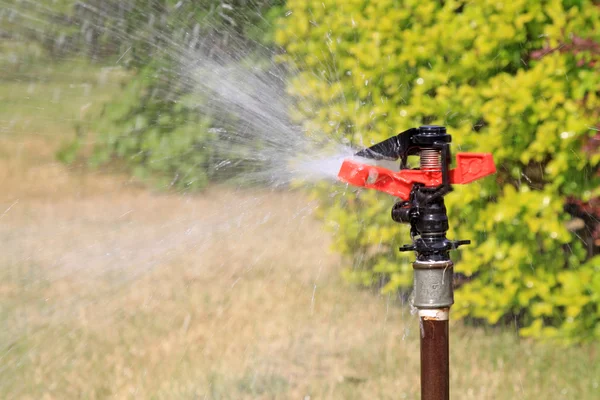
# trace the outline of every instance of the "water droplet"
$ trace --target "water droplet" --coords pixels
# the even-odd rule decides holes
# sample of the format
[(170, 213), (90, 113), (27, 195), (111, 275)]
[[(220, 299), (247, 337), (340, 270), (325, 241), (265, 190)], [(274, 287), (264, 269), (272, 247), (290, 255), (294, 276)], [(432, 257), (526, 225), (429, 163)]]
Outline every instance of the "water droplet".
[(286, 17), (291, 15), (293, 12), (290, 10), (291, 11), (287, 11), (285, 14)]
[(418, 85), (422, 85), (424, 83), (424, 79), (420, 77), (416, 80), (416, 82)]
[(367, 184), (373, 184), (377, 181), (378, 177), (378, 173), (377, 170), (373, 169), (372, 168), (369, 172), (368, 177), (366, 181)]
[(561, 133), (560, 136), (563, 139), (567, 139), (572, 136), (573, 136), (574, 133), (573, 132), (569, 132), (565, 131)]

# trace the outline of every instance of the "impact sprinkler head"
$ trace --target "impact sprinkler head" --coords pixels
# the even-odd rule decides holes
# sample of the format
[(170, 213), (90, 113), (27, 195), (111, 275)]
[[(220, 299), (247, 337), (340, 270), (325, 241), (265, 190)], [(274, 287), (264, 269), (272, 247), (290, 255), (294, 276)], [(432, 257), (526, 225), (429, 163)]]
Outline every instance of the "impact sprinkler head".
[[(449, 399), (449, 351), (448, 328), (449, 311), (454, 301), (452, 284), (453, 278), (453, 265), (448, 252), (470, 242), (466, 240), (451, 241), (446, 238), (448, 227), (447, 212), (444, 203), (444, 196), (452, 190), (452, 184), (466, 184), (496, 172), (491, 153), (457, 153), (456, 158), (456, 169), (450, 169), (450, 149), (451, 137), (442, 126), (428, 125), (410, 129), (355, 154), (359, 157), (378, 160), (400, 160), (400, 170), (396, 172), (383, 168), (361, 163), (352, 158), (344, 161), (338, 174), (339, 180), (356, 186), (370, 188), (388, 193), (401, 199), (392, 207), (392, 219), (397, 222), (410, 224), (412, 244), (400, 247), (400, 251), (415, 251), (418, 259), (413, 263), (414, 273), (414, 297), (413, 304), (418, 310), (420, 319), (421, 345), (421, 400), (434, 400)], [(420, 157), (420, 168), (410, 169), (407, 160), (412, 154)]]
[[(361, 163), (353, 158), (344, 161), (338, 174), (340, 180), (355, 186), (370, 188), (388, 193), (401, 199), (392, 209), (392, 219), (397, 222), (410, 224), (413, 244), (400, 247), (401, 251), (417, 251), (417, 259), (448, 260), (448, 251), (470, 242), (465, 240), (453, 241), (446, 239), (445, 235), (448, 229), (448, 222), (443, 197), (452, 190), (452, 184), (466, 184), (494, 173), (496, 170), (491, 153), (457, 153), (456, 158), (456, 168), (451, 170), (450, 165), (451, 154), (450, 149), (451, 137), (443, 126), (427, 125), (408, 130), (356, 153), (356, 157), (378, 160), (400, 160), (400, 170), (396, 172), (380, 167)], [(420, 168), (409, 169), (407, 158), (412, 155), (420, 156)]]

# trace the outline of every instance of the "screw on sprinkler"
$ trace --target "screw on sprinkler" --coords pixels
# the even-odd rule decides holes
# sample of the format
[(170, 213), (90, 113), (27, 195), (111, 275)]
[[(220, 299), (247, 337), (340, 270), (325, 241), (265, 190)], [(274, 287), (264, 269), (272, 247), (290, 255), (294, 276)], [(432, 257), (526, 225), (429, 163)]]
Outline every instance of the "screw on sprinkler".
[[(453, 276), (453, 265), (448, 252), (471, 242), (467, 240), (450, 240), (445, 237), (449, 228), (444, 196), (452, 190), (452, 184), (466, 184), (497, 172), (490, 153), (457, 153), (456, 158), (456, 168), (450, 170), (451, 154), (450, 147), (451, 137), (443, 126), (427, 125), (408, 130), (356, 153), (356, 157), (380, 160), (400, 160), (400, 170), (396, 172), (383, 168), (361, 163), (354, 159), (344, 160), (337, 177), (342, 181), (355, 186), (370, 188), (388, 193), (401, 199), (392, 207), (391, 217), (395, 222), (410, 224), (412, 244), (402, 246), (399, 251), (415, 251), (417, 260), (413, 263), (414, 275), (414, 305), (419, 311), (421, 330), (421, 398), (425, 400), (449, 399), (449, 357), (448, 326), (449, 310), (454, 302), (452, 282)], [(420, 168), (409, 169), (408, 157), (412, 155), (420, 156)]]

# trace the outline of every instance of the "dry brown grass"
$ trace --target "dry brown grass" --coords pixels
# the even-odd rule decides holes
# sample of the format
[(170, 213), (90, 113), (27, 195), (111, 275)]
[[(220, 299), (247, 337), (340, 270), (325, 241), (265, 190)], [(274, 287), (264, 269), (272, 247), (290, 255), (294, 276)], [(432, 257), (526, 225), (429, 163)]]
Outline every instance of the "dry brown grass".
[[(155, 193), (119, 176), (73, 170), (53, 161), (57, 140), (38, 132), (2, 137), (0, 148), (0, 286), (0, 398), (61, 399), (69, 398), (346, 399), (415, 399), (418, 395), (418, 329), (415, 318), (393, 297), (379, 296), (345, 285), (338, 277), (342, 262), (329, 250), (330, 238), (311, 214), (315, 207), (300, 192), (276, 192), (215, 187), (200, 195)], [(455, 399), (599, 399), (600, 370), (594, 346), (566, 349), (519, 341), (509, 332), (485, 331), (452, 323), (452, 391)]]
[[(402, 312), (394, 307), (390, 310), (363, 292), (340, 297), (336, 257), (328, 252), (329, 238), (309, 215), (313, 207), (298, 193), (243, 191), (216, 188), (200, 196), (154, 194), (146, 190), (131, 187), (123, 180), (101, 176), (78, 176), (55, 164), (15, 168), (23, 174), (3, 177), (5, 211), (0, 232), (9, 250), (2, 255), (6, 275), (1, 291), (14, 300), (9, 313), (7, 339), (14, 343), (4, 356), (9, 370), (23, 362), (38, 379), (29, 380), (28, 385), (7, 386), (33, 393), (47, 393), (94, 396), (106, 393), (126, 394), (135, 387), (142, 398), (156, 392), (169, 393), (241, 393), (280, 390), (300, 396), (323, 378), (334, 388), (345, 376), (361, 376), (346, 363), (346, 352), (373, 332), (357, 329), (357, 322), (385, 326), (387, 317)], [(151, 370), (153, 379), (142, 378)], [(352, 311), (357, 300), (361, 307)]]
[[(310, 215), (314, 208), (299, 192), (239, 191), (216, 187), (201, 195), (162, 194), (138, 187), (124, 178), (93, 173), (80, 174), (54, 162), (46, 146), (31, 139), (20, 139), (16, 145), (39, 153), (35, 162), (22, 162), (16, 157), (3, 160), (0, 170), (13, 172), (2, 177), (2, 216), (0, 231), (4, 250), (0, 256), (3, 329), (0, 377), (0, 398), (203, 398), (226, 399), (255, 398), (416, 398), (418, 391), (418, 331), (414, 317), (392, 297), (379, 297), (345, 285), (339, 279), (340, 260), (328, 250), (330, 238)], [(546, 346), (518, 342), (508, 333), (493, 335), (454, 324), (452, 337), (453, 387), (454, 399), (535, 398), (592, 398), (598, 384), (596, 356), (556, 350)], [(578, 361), (565, 370), (564, 364), (569, 357), (579, 357)]]

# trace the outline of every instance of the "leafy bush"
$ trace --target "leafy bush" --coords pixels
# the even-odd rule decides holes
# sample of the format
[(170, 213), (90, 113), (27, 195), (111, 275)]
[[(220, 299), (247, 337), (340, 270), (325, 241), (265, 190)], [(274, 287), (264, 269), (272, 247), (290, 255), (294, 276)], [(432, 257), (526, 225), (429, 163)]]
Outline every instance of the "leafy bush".
[[(216, 171), (212, 167), (231, 154), (219, 152), (216, 141), (221, 139), (222, 126), (231, 121), (231, 116), (207, 106), (209, 93), (198, 93), (193, 75), (194, 65), (200, 61), (238, 50), (237, 60), (251, 56), (260, 43), (268, 39), (270, 28), (264, 13), (276, 5), (278, 1), (189, 1), (155, 0), (151, 1), (131, 0), (125, 3), (130, 12), (116, 17), (116, 21), (103, 21), (103, 32), (111, 32), (112, 27), (120, 27), (116, 34), (126, 32), (125, 40), (118, 35), (120, 42), (129, 45), (119, 58), (119, 63), (123, 63), (133, 71), (133, 78), (116, 98), (105, 106), (104, 112), (91, 128), (95, 132), (96, 148), (92, 160), (95, 165), (115, 159), (123, 160), (139, 178), (159, 178), (160, 185), (190, 188), (203, 188)], [(122, 3), (114, 3), (113, 8), (120, 11)]]
[[(362, 0), (288, 0), (286, 16), (279, 19), (276, 40), (288, 51), (281, 59), (301, 70), (288, 89), (299, 98), (300, 109), (306, 109), (307, 128), (345, 138), (357, 147), (380, 141), (405, 129), (427, 123), (446, 125), (453, 136), (454, 151), (493, 152), (499, 170), (495, 177), (455, 189), (446, 199), (451, 226), (449, 237), (474, 240), (474, 244), (454, 253), (461, 258), (455, 269), (473, 279), (456, 293), (455, 315), (485, 320), (493, 324), (507, 317), (518, 319), (523, 336), (579, 340), (600, 338), (600, 258), (597, 247), (583, 241), (566, 227), (571, 216), (563, 210), (567, 197), (588, 201), (600, 194), (599, 175), (600, 154), (583, 150), (598, 129), (600, 51), (595, 46), (600, 40), (600, 9), (593, 2), (568, 0), (498, 2)], [(392, 199), (385, 195), (349, 189), (328, 206), (323, 216), (336, 233), (336, 248), (354, 258), (354, 267), (345, 272), (349, 279), (367, 285), (382, 283), (384, 292), (410, 287), (412, 269), (406, 257), (397, 253), (397, 245), (408, 240), (407, 228), (393, 223), (389, 216)]]
[(101, 62), (118, 59), (120, 65), (132, 67), (143, 67), (167, 47), (173, 48), (175, 38), (182, 41), (181, 46), (198, 43), (200, 33), (232, 27), (227, 33), (242, 33), (253, 22), (260, 20), (258, 12), (272, 2), (259, 0), (254, 1), (190, 0), (54, 0), (48, 4), (19, 0), (5, 0), (5, 9), (0, 12), (0, 34), (14, 40), (37, 42), (57, 61), (64, 57), (85, 56), (91, 60)]
[(177, 79), (169, 75), (169, 69), (150, 63), (125, 87), (119, 98), (105, 105), (103, 113), (93, 125), (97, 141), (91, 162), (95, 165), (103, 164), (114, 158), (126, 161), (133, 169), (134, 174), (140, 179), (150, 179), (160, 186), (177, 185), (192, 189), (204, 187), (208, 181), (212, 154), (210, 144), (213, 138), (210, 132), (210, 119), (196, 112), (194, 104), (189, 105), (181, 87), (174, 86)]
[[(250, 64), (257, 70), (270, 55), (269, 45), (272, 40), (272, 21), (281, 0), (70, 0), (56, 0), (48, 4), (17, 0), (6, 0), (7, 9), (0, 11), (0, 36), (16, 41), (38, 44), (57, 63), (70, 58), (84, 58), (94, 62), (128, 69), (131, 79), (117, 96), (105, 106), (103, 112), (91, 125), (96, 146), (91, 162), (95, 165), (118, 159), (139, 177), (149, 178), (163, 186), (176, 186), (188, 188), (202, 188), (212, 178), (229, 177), (250, 163), (234, 159), (245, 156), (231, 143), (223, 143), (232, 134), (226, 130), (232, 127), (239, 128), (241, 123), (224, 106), (217, 107), (211, 92), (198, 87), (198, 65), (203, 63), (206, 70), (213, 66), (223, 66), (224, 60), (237, 66)], [(74, 162), (83, 147), (81, 139), (87, 134), (81, 126), (77, 126), (78, 139), (64, 146), (57, 156), (63, 162)], [(251, 140), (241, 134), (236, 138), (241, 142)], [(249, 129), (243, 126), (246, 136)]]
[(148, 11), (163, 1), (155, 0), (144, 2), (137, 0), (89, 0), (85, 1), (67, 0), (54, 0), (45, 4), (31, 1), (15, 0), (4, 0), (4, 8), (0, 15), (0, 33), (11, 40), (26, 41), (40, 44), (55, 61), (59, 61), (63, 58), (81, 55), (98, 62), (121, 53), (133, 42), (142, 35), (132, 37), (131, 33), (136, 30), (139, 32), (141, 27), (137, 25), (140, 12)]

